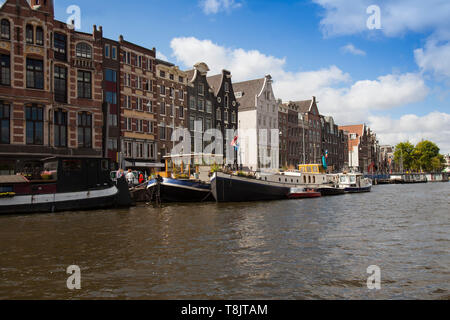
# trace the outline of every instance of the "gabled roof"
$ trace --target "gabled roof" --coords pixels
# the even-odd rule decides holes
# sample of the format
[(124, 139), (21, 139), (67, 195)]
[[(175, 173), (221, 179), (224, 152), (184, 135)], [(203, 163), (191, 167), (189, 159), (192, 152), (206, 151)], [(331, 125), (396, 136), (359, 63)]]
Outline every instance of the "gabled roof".
[[(361, 140), (360, 139), (364, 134), (365, 128), (365, 125), (363, 124), (359, 125), (339, 126), (339, 130), (347, 131), (349, 134), (349, 150), (351, 153), (354, 149), (354, 148), (359, 146)], [(353, 140), (351, 138), (351, 134), (357, 134), (357, 139)]]
[(299, 112), (303, 113), (307, 113), (312, 110), (311, 109), (313, 100), (306, 100), (302, 101), (298, 101), (292, 102), (299, 107)]
[[(256, 107), (256, 98), (261, 92), (263, 88), (265, 81), (265, 77), (260, 79), (252, 80), (233, 84), (234, 91), (238, 102), (240, 104), (239, 111), (255, 109)], [(241, 95), (238, 94), (241, 93)]]
[(222, 84), (223, 74), (219, 74), (213, 76), (207, 77), (207, 80), (209, 85), (214, 92), (215, 95), (217, 96), (217, 95), (220, 90)]
[(7, 0), (2, 4), (0, 5), (0, 9), (4, 7), (8, 2), (15, 6), (17, 5), (22, 6), (26, 6), (32, 9), (31, 5), (30, 4), (27, 0)]
[(195, 70), (193, 69), (185, 71), (187, 73), (188, 81), (189, 82), (191, 82), (192, 81), (195, 74)]

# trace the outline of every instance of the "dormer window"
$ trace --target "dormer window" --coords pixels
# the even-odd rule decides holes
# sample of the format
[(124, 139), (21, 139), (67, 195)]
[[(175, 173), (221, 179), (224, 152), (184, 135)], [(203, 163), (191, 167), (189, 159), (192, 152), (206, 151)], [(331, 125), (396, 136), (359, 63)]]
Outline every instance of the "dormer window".
[(9, 20), (5, 19), (2, 19), (1, 22), (1, 38), (6, 40), (10, 40), (10, 24)]
[(92, 47), (86, 43), (82, 43), (84, 42), (77, 44), (76, 49), (76, 55), (79, 59), (80, 58), (92, 59)]

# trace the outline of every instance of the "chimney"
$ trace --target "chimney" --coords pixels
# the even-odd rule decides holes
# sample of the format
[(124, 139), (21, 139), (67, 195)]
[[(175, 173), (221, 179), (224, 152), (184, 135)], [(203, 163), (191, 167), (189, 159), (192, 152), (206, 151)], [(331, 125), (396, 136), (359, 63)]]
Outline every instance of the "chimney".
[(53, 0), (30, 0), (29, 2), (32, 9), (33, 9), (45, 12), (49, 14), (53, 17), (54, 17), (54, 7)]

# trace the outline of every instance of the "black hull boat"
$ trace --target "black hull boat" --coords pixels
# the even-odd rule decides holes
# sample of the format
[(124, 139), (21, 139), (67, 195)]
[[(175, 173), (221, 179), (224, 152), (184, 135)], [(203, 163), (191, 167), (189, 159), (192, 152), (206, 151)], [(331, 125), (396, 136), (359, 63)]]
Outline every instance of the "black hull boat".
[(95, 210), (116, 207), (128, 207), (132, 205), (127, 183), (124, 178), (119, 179), (116, 186), (109, 178), (106, 163), (99, 159), (51, 159), (43, 165), (50, 167), (52, 177), (46, 180), (30, 181), (22, 176), (6, 176), (0, 177), (0, 214), (16, 214), (49, 213), (67, 211)]
[(344, 189), (337, 188), (333, 187), (322, 187), (315, 190), (318, 192), (320, 192), (323, 197), (328, 196), (334, 196), (343, 195), (346, 193)]
[(166, 178), (161, 178), (160, 182), (156, 179), (150, 180), (147, 187), (150, 197), (154, 200), (158, 197), (162, 202), (169, 203), (178, 203), (201, 202), (215, 201), (214, 200), (211, 190), (211, 186), (209, 183), (205, 183), (194, 180), (182, 180)]
[(212, 193), (217, 202), (241, 202), (262, 201), (283, 200), (287, 199), (291, 191), (291, 187), (285, 184), (250, 178), (236, 176), (220, 173), (216, 173), (211, 180), (211, 187)]

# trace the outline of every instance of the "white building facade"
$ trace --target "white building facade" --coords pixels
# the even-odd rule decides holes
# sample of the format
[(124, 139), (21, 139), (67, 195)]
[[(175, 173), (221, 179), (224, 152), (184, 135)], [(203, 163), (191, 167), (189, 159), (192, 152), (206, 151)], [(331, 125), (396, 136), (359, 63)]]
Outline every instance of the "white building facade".
[(279, 151), (278, 102), (274, 95), (272, 85), (272, 76), (268, 75), (264, 78), (234, 84), (234, 89), (237, 100), (239, 104), (239, 119), (238, 123), (239, 135), (239, 141), (238, 162), (251, 171), (261, 171), (274, 172), (279, 169)]

